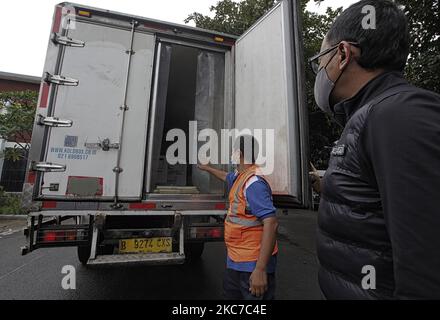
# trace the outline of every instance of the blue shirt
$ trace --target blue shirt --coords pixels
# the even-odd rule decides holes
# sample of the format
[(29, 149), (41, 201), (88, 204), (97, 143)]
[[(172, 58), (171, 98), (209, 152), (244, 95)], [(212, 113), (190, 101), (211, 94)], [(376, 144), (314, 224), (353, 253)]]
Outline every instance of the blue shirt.
[[(245, 195), (248, 206), (250, 208), (251, 214), (255, 215), (260, 221), (270, 217), (274, 217), (276, 213), (275, 207), (273, 206), (272, 195), (270, 187), (265, 180), (257, 176), (253, 176), (246, 184), (245, 191)], [(228, 255), (227, 260), (227, 268), (244, 272), (253, 272), (256, 266), (257, 261), (241, 262), (234, 262)], [(273, 255), (269, 261), (266, 270), (267, 273), (275, 273), (277, 261), (277, 256)], [(238, 171), (227, 174), (226, 180), (229, 190), (231, 189), (238, 175)]]

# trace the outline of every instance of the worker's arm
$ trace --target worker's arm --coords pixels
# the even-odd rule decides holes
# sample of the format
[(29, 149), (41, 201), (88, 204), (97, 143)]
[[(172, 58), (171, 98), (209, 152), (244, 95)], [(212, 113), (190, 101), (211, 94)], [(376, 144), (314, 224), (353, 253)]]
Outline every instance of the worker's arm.
[(312, 163), (310, 163), (311, 167), (311, 172), (310, 170), (309, 175), (311, 182), (313, 190), (317, 193), (321, 193), (321, 178), (317, 170)]
[(256, 180), (248, 186), (246, 190), (246, 198), (251, 211), (263, 224), (263, 232), (261, 240), (260, 254), (256, 264), (256, 267), (250, 277), (250, 284), (249, 291), (254, 295), (258, 297), (262, 296), (266, 292), (268, 287), (267, 272), (267, 268), (273, 253), (276, 243), (277, 232), (278, 224), (276, 216), (276, 210), (273, 205), (271, 189), (266, 182), (257, 178), (252, 178)]
[(228, 174), (229, 173), (222, 170), (214, 168), (209, 165), (205, 165), (199, 164), (198, 167), (199, 169), (207, 172), (211, 174), (217, 178), (223, 181), (226, 181), (226, 178)]
[(373, 109), (370, 115), (362, 138), (366, 167), (370, 166), (371, 175), (375, 176), (380, 194), (387, 228), (392, 247), (395, 287), (395, 299), (427, 299), (440, 298), (440, 265), (439, 242), (440, 217), (440, 114), (437, 108), (429, 108), (422, 102), (408, 100), (406, 104), (399, 104), (398, 106), (386, 105)]
[(276, 242), (277, 232), (278, 226), (278, 222), (276, 217), (270, 217), (263, 220), (263, 233), (261, 243), (260, 255), (257, 262), (256, 267), (250, 278), (250, 292), (254, 295), (258, 297), (262, 296), (267, 291), (268, 287), (266, 268), (273, 253)]

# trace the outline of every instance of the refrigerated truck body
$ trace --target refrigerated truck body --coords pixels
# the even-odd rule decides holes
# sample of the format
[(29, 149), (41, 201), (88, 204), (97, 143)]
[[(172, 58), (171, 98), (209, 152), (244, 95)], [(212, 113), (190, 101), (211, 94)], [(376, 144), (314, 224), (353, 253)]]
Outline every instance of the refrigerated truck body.
[[(220, 135), (221, 129), (273, 129), (275, 138), (275, 170), (268, 178), (277, 207), (309, 207), (307, 129), (301, 32), (298, 1), (286, 0), (280, 2), (240, 37), (69, 3), (56, 5), (36, 114), (24, 193), (31, 195), (32, 205), (27, 227), (28, 245), (22, 248), (23, 254), (42, 248), (76, 246), (82, 264), (121, 264), (125, 263), (178, 264), (201, 255), (205, 241), (223, 241), (223, 223), (228, 204), (227, 190), (224, 184), (198, 169), (195, 164), (169, 164), (165, 156), (171, 142), (165, 138), (170, 129), (178, 129), (188, 136), (191, 132), (189, 123), (197, 121), (197, 132), (210, 127)], [(231, 171), (230, 165), (217, 165), (222, 169)], [(191, 142), (187, 141), (186, 150), (188, 154)]]

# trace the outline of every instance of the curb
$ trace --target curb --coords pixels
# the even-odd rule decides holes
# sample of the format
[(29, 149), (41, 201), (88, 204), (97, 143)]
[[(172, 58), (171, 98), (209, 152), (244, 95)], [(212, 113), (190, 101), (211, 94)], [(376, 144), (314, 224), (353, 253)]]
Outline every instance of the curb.
[(28, 215), (1, 215), (0, 213), (0, 220), (27, 220)]

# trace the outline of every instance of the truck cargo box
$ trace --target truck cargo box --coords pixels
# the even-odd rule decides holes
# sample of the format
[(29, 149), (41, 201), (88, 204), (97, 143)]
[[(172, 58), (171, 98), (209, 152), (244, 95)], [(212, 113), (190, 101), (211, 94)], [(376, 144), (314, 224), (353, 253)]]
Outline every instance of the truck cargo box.
[[(98, 202), (129, 202), (158, 201), (185, 202), (187, 207), (197, 207), (200, 203), (226, 201), (225, 185), (197, 169), (190, 157), (191, 152), (201, 147), (201, 142), (191, 143), (191, 123), (197, 123), (196, 135), (208, 127), (218, 133), (223, 129), (268, 129), (274, 131), (274, 171), (267, 176), (279, 205), (308, 207), (310, 200), (308, 178), (307, 119), (304, 92), (303, 54), (297, 1), (283, 0), (239, 38), (213, 31), (205, 30), (69, 3), (58, 4), (55, 11), (44, 71), (31, 146), (28, 177), (24, 188), (33, 189), (33, 199), (41, 201)], [(173, 129), (181, 130), (187, 137), (185, 163), (167, 163), (166, 158), (167, 151), (172, 142), (166, 136)], [(233, 170), (229, 164), (217, 164), (223, 170)]]

